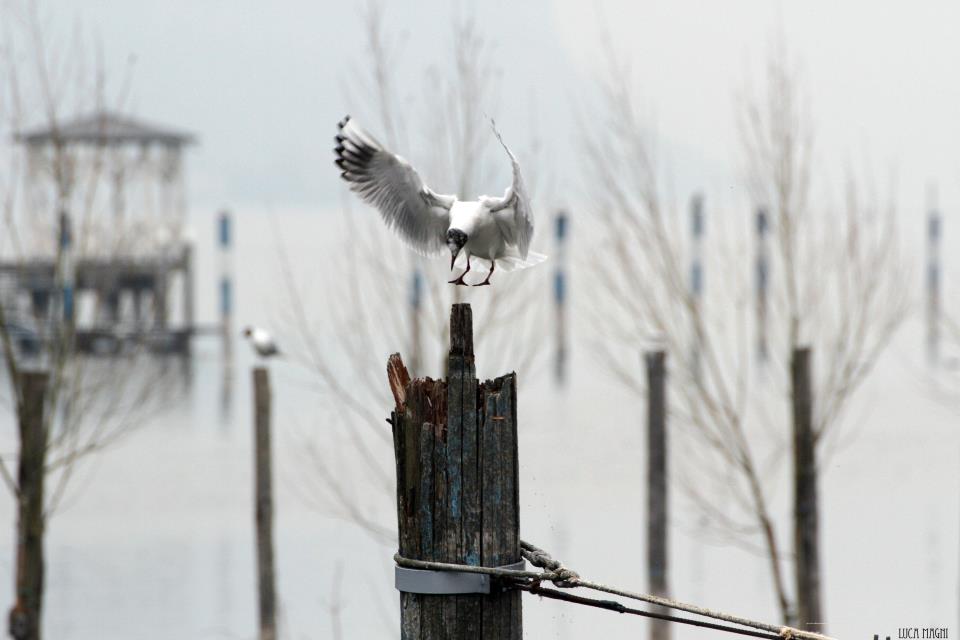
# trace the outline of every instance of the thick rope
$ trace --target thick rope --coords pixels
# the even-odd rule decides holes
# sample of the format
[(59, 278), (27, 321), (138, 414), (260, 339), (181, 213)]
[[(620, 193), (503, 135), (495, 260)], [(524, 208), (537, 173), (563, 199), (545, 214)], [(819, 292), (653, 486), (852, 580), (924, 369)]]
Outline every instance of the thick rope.
[(832, 640), (827, 636), (786, 626), (773, 625), (713, 610), (650, 594), (644, 594), (620, 589), (580, 578), (576, 573), (565, 568), (560, 562), (553, 559), (548, 553), (525, 541), (521, 541), (521, 553), (531, 564), (547, 569), (552, 573), (564, 575), (560, 582), (549, 577), (558, 587), (581, 587), (620, 596), (698, 615), (774, 633), (783, 638), (794, 638), (806, 640)]
[(550, 554), (530, 543), (521, 540), (521, 555), (528, 561), (535, 566), (545, 569), (555, 577), (549, 578), (545, 578), (553, 582), (557, 587), (568, 588), (575, 587), (580, 578), (577, 573), (564, 567), (562, 563), (552, 558)]
[(628, 607), (616, 601), (587, 598), (561, 591), (539, 587), (535, 585), (516, 584), (515, 587), (538, 596), (594, 607), (621, 613), (629, 614), (671, 622), (699, 627), (770, 640), (782, 640), (780, 635), (761, 631), (729, 626), (720, 624), (646, 611)]
[[(541, 582), (548, 581), (560, 588), (583, 588), (611, 594), (697, 615), (768, 632), (775, 635), (762, 637), (773, 637), (785, 640), (834, 640), (828, 636), (791, 627), (774, 625), (685, 603), (667, 598), (620, 589), (584, 579), (555, 559), (550, 554), (530, 543), (521, 540), (521, 555), (531, 564), (544, 570), (538, 572), (410, 559), (396, 554), (393, 561), (400, 567), (438, 571), (451, 571), (484, 574), (516, 583), (516, 587), (531, 591), (530, 586), (538, 588)], [(609, 609), (618, 610), (610, 606), (602, 606)]]

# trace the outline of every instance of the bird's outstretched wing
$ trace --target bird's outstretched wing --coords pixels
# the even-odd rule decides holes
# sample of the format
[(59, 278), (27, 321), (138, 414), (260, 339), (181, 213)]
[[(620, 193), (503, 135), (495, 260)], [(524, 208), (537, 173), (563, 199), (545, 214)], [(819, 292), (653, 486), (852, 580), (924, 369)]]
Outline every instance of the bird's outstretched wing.
[(368, 133), (358, 126), (347, 116), (339, 125), (335, 151), (337, 158), (335, 162), (342, 171), (341, 176), (361, 198), (378, 209), (387, 226), (396, 231), (411, 248), (425, 256), (441, 253), (446, 247), (446, 233), (449, 226), (449, 211), (456, 197), (437, 194), (426, 187), (417, 172), (402, 158), (389, 151)]
[(534, 230), (533, 223), (533, 213), (517, 159), (504, 142), (494, 123), (491, 119), (492, 130), (512, 161), (513, 178), (511, 186), (507, 188), (503, 198), (490, 198), (486, 201), (494, 213), (499, 227), (507, 242), (516, 246), (522, 258), (526, 259)]

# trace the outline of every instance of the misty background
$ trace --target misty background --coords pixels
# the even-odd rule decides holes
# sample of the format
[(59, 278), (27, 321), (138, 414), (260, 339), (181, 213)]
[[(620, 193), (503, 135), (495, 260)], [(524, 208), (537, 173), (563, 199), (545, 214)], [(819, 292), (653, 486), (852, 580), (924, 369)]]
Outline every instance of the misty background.
[[(755, 204), (747, 189), (737, 119), (745, 95), (762, 84), (769, 52), (783, 44), (796, 64), (814, 128), (815, 200), (829, 210), (843, 202), (846, 171), (861, 171), (868, 190), (890, 194), (904, 257), (910, 314), (853, 402), (821, 471), (822, 557), (828, 632), (837, 637), (884, 635), (906, 626), (957, 626), (960, 573), (960, 442), (954, 369), (931, 372), (925, 362), (922, 304), (926, 210), (933, 204), (944, 213), (943, 313), (957, 312), (960, 187), (960, 83), (957, 79), (959, 5), (947, 1), (904, 4), (748, 1), (452, 3), (426, 0), (381, 5), (396, 98), (392, 113), (406, 125), (395, 147), (438, 193), (457, 189), (431, 153), (437, 142), (428, 135), (445, 106), (440, 81), (454, 69), (455, 25), (471, 19), (479, 30), (495, 89), (476, 98), (482, 132), (493, 117), (533, 185), (538, 228), (532, 248), (551, 254), (551, 217), (562, 207), (571, 217), (571, 377), (563, 390), (551, 382), (548, 344), (538, 344), (524, 369), (507, 355), (477, 362), (481, 378), (517, 367), (520, 381), (521, 532), (583, 574), (630, 588), (643, 589), (643, 396), (618, 381), (592, 347), (598, 332), (591, 313), (613, 313), (580, 293), (595, 284), (589, 265), (600, 258), (598, 208), (582, 140), (604, 143), (613, 128), (601, 106), (603, 80), (632, 85), (646, 132), (653, 140), (668, 207), (685, 228), (691, 194), (704, 193), (709, 244), (716, 220), (749, 220)], [(109, 96), (121, 95), (124, 112), (194, 133), (199, 142), (186, 152), (189, 233), (197, 245), (197, 316), (208, 323), (217, 319), (215, 214), (225, 207), (235, 213), (236, 322), (272, 327), (282, 346), (304, 343), (289, 314), (292, 287), (308, 310), (319, 350), (335, 366), (347, 367), (344, 328), (329, 312), (354, 281), (336, 265), (354, 236), (380, 224), (377, 215), (346, 190), (332, 161), (336, 123), (348, 113), (384, 141), (382, 116), (364, 88), (370, 79), (364, 2), (58, 1), (43, 4), (50, 35), (77, 33), (102, 48)], [(253, 638), (255, 614), (249, 373), (253, 358), (240, 343), (226, 403), (218, 341), (198, 338), (190, 375), (182, 380), (182, 399), (82, 466), (50, 528), (45, 632), (50, 637)], [(274, 364), (275, 391), (278, 586), (283, 637), (395, 637), (398, 596), (392, 588), (392, 548), (323, 499), (315, 465), (355, 446), (308, 367), (297, 362)], [(756, 618), (778, 619), (763, 555), (703, 530), (695, 507), (672, 487), (671, 591), (679, 599)], [(526, 637), (635, 637), (645, 623), (525, 597)], [(357, 503), (386, 527), (396, 527), (392, 503), (363, 468), (346, 456), (330, 468), (353, 486)], [(489, 148), (474, 192), (500, 196), (509, 179), (509, 162)], [(548, 267), (497, 282), (549, 301)], [(0, 573), (11, 574), (12, 520), (1, 514)], [(386, 336), (368, 354), (376, 378), (388, 353), (405, 347)], [(407, 253), (393, 247), (387, 261), (398, 282), (405, 283)], [(710, 266), (706, 287), (721, 296), (730, 271)], [(618, 364), (641, 375), (641, 353), (629, 345)], [(789, 489), (785, 457), (769, 476), (780, 494)], [(13, 421), (0, 416), (1, 450), (12, 449)], [(371, 396), (370, 411), (386, 416), (390, 406), (384, 377), (382, 402)], [(0, 604), (12, 601), (11, 579), (0, 580)], [(682, 448), (673, 452), (676, 475), (687, 475)], [(945, 338), (943, 361), (956, 363), (956, 344)], [(636, 566), (620, 563), (622, 549), (636, 550)], [(2, 493), (0, 514), (14, 513), (9, 494)], [(392, 474), (389, 449), (379, 448), (385, 470)], [(306, 441), (318, 446), (321, 458), (304, 455)], [(791, 505), (778, 498), (773, 510), (786, 515)], [(486, 299), (468, 291), (466, 299), (481, 308)], [(441, 375), (429, 357), (422, 373)], [(549, 327), (547, 313), (529, 321)], [(702, 637), (678, 628), (676, 638)]]

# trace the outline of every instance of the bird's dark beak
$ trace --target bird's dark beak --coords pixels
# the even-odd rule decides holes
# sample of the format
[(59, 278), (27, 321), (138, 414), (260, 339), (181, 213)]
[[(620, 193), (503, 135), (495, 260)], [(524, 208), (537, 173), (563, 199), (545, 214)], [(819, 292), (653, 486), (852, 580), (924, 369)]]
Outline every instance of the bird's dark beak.
[(451, 252), (451, 258), (450, 269), (453, 270), (455, 261), (459, 253), (460, 249), (454, 245), (455, 246), (450, 246)]

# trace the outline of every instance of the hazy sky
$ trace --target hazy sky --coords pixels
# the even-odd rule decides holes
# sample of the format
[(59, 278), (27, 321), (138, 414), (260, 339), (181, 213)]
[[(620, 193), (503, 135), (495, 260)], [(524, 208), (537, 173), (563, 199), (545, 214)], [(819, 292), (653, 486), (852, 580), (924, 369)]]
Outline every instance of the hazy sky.
[[(911, 3), (855, 1), (772, 2), (763, 0), (726, 0), (722, 2), (680, 0), (668, 2), (604, 2), (603, 16), (611, 31), (616, 49), (629, 55), (638, 82), (655, 113), (660, 132), (671, 141), (697, 150), (710, 159), (729, 166), (736, 160), (735, 95), (750, 76), (758, 80), (764, 56), (780, 32), (800, 65), (814, 117), (820, 163), (870, 165), (879, 178), (896, 168), (905, 202), (923, 201), (923, 183), (937, 180), (945, 202), (955, 204), (960, 167), (957, 151), (960, 136), (960, 81), (956, 74), (960, 48), (953, 26), (960, 22), (960, 3), (929, 1)], [(560, 37), (581, 72), (593, 70), (601, 64), (592, 30), (579, 26), (590, 23), (598, 12), (582, 3), (566, 1), (556, 8)]]
[[(603, 40), (632, 62), (632, 76), (657, 131), (680, 194), (700, 186), (722, 198), (739, 192), (734, 96), (751, 72), (757, 79), (764, 53), (781, 28), (802, 67), (816, 122), (821, 163), (869, 165), (880, 178), (896, 168), (906, 209), (921, 206), (925, 182), (936, 179), (946, 208), (959, 203), (960, 81), (954, 72), (960, 59), (960, 40), (953, 35), (960, 18), (960, 4), (953, 2), (772, 2), (768, 0), (687, 0), (589, 3), (573, 0), (491, 1), (470, 3), (423, 0), (387, 3), (386, 16), (396, 39), (400, 86), (407, 102), (397, 111), (422, 120), (431, 95), (424, 68), (450, 65), (451, 25), (456, 11), (474, 14), (482, 24), (502, 86), (497, 99), (480, 98), (486, 110), (498, 120), (508, 140), (520, 140), (534, 117), (540, 135), (549, 138), (551, 167), (530, 167), (532, 173), (550, 171), (564, 190), (543, 198), (545, 206), (575, 202), (582, 196), (576, 177), (578, 159), (573, 112), (596, 93), (595, 75), (604, 69)], [(201, 144), (189, 153), (191, 200), (196, 209), (224, 205), (329, 210), (341, 200), (330, 148), (336, 121), (346, 113), (364, 114), (370, 106), (350, 103), (342, 89), (351, 71), (364, 63), (362, 2), (273, 2), (230, 0), (57, 0), (45, 4), (57, 27), (68, 30), (76, 21), (99, 36), (116, 73), (128, 55), (137, 57), (131, 105), (138, 116), (196, 131)], [(601, 38), (602, 23), (609, 27), (610, 39)], [(399, 150), (416, 161), (413, 150)]]

